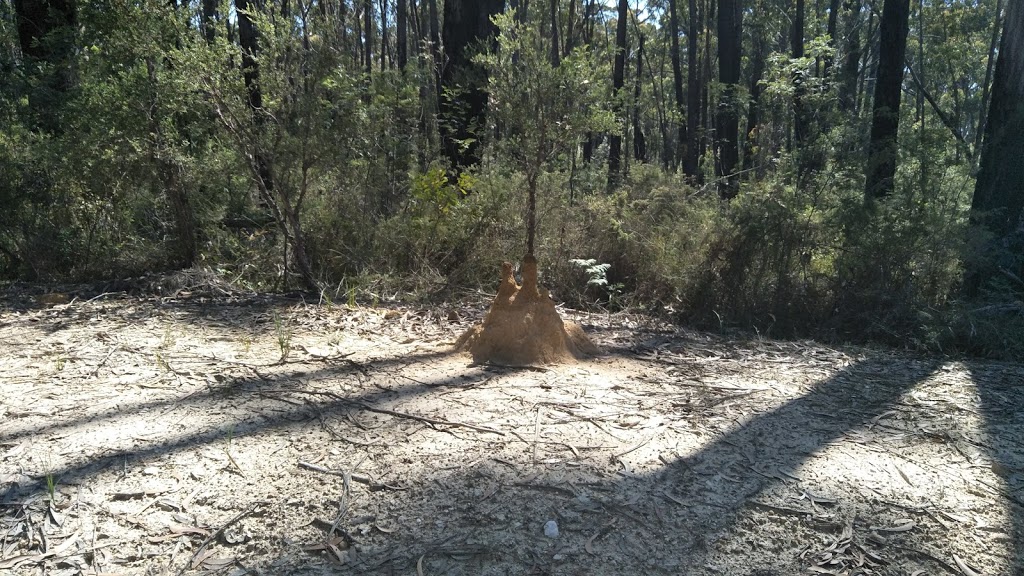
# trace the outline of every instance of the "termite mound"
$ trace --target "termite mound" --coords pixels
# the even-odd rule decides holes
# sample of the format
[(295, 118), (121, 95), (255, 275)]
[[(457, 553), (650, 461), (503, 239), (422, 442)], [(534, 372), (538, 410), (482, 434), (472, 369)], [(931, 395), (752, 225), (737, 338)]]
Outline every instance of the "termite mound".
[(503, 262), (499, 290), (483, 321), (466, 331), (456, 342), (456, 351), (467, 351), (472, 355), (474, 363), (488, 363), (510, 366), (544, 365), (570, 362), (596, 354), (598, 349), (578, 325), (561, 319), (547, 290), (538, 285), (537, 261), (531, 254), (523, 258), (522, 272), (523, 284), (517, 286), (511, 262)]

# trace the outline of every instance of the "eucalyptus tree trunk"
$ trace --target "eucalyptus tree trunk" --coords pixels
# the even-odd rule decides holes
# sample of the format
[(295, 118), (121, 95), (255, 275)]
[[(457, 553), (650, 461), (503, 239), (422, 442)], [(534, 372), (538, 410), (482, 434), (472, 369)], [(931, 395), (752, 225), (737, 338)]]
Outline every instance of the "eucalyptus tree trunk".
[(486, 86), (486, 75), (479, 65), (473, 62), (474, 51), (480, 41), (491, 43), (497, 32), (491, 17), (504, 11), (505, 0), (445, 0), (442, 36), (445, 57), (441, 73), (442, 97), (439, 102), (439, 109), (442, 144), (446, 156), (454, 169), (476, 165), (480, 159), (480, 148), (479, 139), (484, 125), (487, 101)]
[(724, 88), (718, 108), (716, 127), (716, 140), (718, 151), (717, 174), (719, 178), (719, 194), (724, 199), (732, 199), (738, 192), (738, 178), (735, 172), (739, 157), (738, 138), (738, 114), (736, 98), (741, 68), (742, 17), (742, 0), (719, 0), (718, 5), (718, 35), (719, 79)]
[(557, 67), (560, 65), (560, 60), (561, 54), (559, 48), (559, 34), (558, 11), (558, 0), (550, 0), (551, 45), (550, 52), (550, 59), (552, 66)]
[(396, 49), (397, 63), (399, 70), (404, 72), (407, 66), (408, 54), (408, 25), (407, 10), (409, 0), (396, 0)]
[(688, 0), (689, 20), (687, 44), (687, 68), (686, 140), (684, 160), (684, 173), (692, 178), (697, 176), (699, 148), (698, 129), (700, 125), (700, 97), (702, 90), (699, 80), (698, 37), (699, 26), (697, 8), (697, 0)]
[(881, 40), (875, 86), (871, 129), (866, 170), (865, 201), (870, 202), (891, 195), (894, 190), (894, 181), (897, 164), (897, 140), (902, 86), (909, 21), (909, 0), (885, 0), (880, 23)]
[[(616, 120), (622, 121), (622, 107), (621, 102), (624, 79), (628, 17), (628, 0), (619, 0), (618, 5), (615, 52), (613, 74), (614, 104)], [(609, 137), (608, 176), (608, 185), (612, 186), (618, 183), (621, 174), (621, 162), (622, 134), (613, 132)]]
[[(679, 119), (677, 134), (678, 145), (677, 154), (681, 157), (685, 157), (687, 148), (687, 130), (684, 101), (683, 84), (679, 40), (679, 27), (677, 9), (677, 0), (669, 0), (670, 24), (669, 28), (670, 42), (670, 53), (673, 72), (673, 84), (676, 107)], [(678, 160), (673, 160), (673, 166), (678, 166)]]
[(640, 120), (641, 112), (640, 102), (642, 93), (642, 79), (643, 69), (644, 47), (645, 39), (643, 33), (639, 31), (638, 38), (637, 63), (632, 106), (632, 118), (634, 159), (640, 162), (647, 162), (647, 149), (646, 138), (643, 131), (642, 124)]
[(845, 0), (843, 5), (846, 41), (844, 58), (840, 74), (838, 99), (840, 111), (851, 113), (856, 109), (857, 93), (857, 83), (861, 58), (860, 25), (861, 0)]
[(985, 280), (995, 275), (1000, 269), (1018, 278), (1024, 271), (1019, 259), (1024, 236), (1021, 231), (1024, 208), (1024, 144), (1024, 3), (1012, 1), (1007, 4), (1004, 28), (994, 74), (978, 177), (972, 202), (972, 210), (975, 222), (983, 224), (994, 236), (986, 255), (993, 261), (987, 262), (972, 261), (969, 265), (967, 280), (968, 291), (976, 293)]

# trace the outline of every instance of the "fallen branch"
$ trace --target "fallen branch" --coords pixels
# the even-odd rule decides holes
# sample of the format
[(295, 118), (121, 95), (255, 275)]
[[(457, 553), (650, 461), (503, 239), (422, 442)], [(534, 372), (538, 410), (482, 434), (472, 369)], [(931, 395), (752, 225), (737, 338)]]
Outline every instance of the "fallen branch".
[(331, 475), (339, 476), (346, 479), (368, 485), (373, 488), (386, 488), (394, 490), (406, 490), (407, 488), (385, 484), (375, 481), (371, 475), (354, 472), (348, 472), (332, 469), (305, 461), (298, 461), (299, 467), (318, 472)]
[(206, 547), (222, 534), (225, 530), (238, 522), (253, 512), (259, 505), (268, 503), (265, 501), (259, 501), (254, 503), (247, 509), (239, 513), (217, 529), (212, 533), (203, 541), (183, 567), (177, 572), (177, 576), (182, 576), (184, 572), (191, 568), (197, 557), (204, 551)]
[(397, 417), (406, 418), (434, 425), (439, 425), (465, 428), (484, 433), (491, 433), (504, 436), (504, 432), (493, 428), (471, 424), (463, 422), (435, 419), (377, 407), (361, 401), (350, 401), (346, 401), (359, 406), (369, 411), (390, 415)]
[(490, 433), (504, 436), (505, 433), (494, 428), (461, 422), (431, 418), (412, 414), (379, 407), (373, 405), (362, 401), (351, 400), (332, 392), (324, 391), (296, 390), (290, 392), (308, 394), (315, 394), (327, 396), (345, 403), (357, 406), (369, 411), (418, 421), (433, 425), (465, 428), (484, 433)]

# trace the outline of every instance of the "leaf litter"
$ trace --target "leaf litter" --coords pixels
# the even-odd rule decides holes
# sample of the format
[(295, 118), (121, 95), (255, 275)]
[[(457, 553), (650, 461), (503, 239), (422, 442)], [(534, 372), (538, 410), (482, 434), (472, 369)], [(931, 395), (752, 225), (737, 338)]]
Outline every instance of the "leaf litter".
[[(146, 573), (389, 574), (993, 574), (1022, 573), (1024, 476), (1024, 365), (924, 358), (889, 351), (703, 334), (632, 314), (559, 313), (581, 325), (604, 352), (594, 359), (539, 369), (473, 365), (468, 355), (450, 353), (451, 345), (485, 310), (483, 301), (443, 307), (338, 307), (294, 298), (239, 294), (222, 286), (161, 296), (115, 293), (47, 305), (10, 289), (0, 304), (0, 568), (14, 574)], [(544, 536), (547, 522), (557, 522), (558, 536)]]

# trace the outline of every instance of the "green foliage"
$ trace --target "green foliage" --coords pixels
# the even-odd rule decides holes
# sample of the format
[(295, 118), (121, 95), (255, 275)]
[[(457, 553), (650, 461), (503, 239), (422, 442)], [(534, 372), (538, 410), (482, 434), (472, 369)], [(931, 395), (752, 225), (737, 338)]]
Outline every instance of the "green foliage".
[[(278, 3), (261, 4), (250, 14), (259, 32), (261, 110), (249, 110), (231, 4), (221, 1), (210, 42), (190, 6), (151, 0), (79, 4), (78, 25), (46, 40), (75, 46), (54, 61), (24, 64), (10, 2), (0, 7), (0, 221), (0, 278), (60, 281), (131, 275), (177, 266), (180, 239), (174, 193), (189, 198), (198, 249), (196, 263), (256, 290), (275, 290), (292, 283), (299, 234), (315, 277), (336, 289), (323, 292), (338, 302), (451, 293), (460, 288), (493, 288), (498, 263), (522, 256), (528, 189), (537, 191), (537, 250), (546, 286), (569, 305), (647, 309), (705, 327), (754, 329), (771, 335), (883, 340), (902, 346), (1013, 357), (1024, 355), (1020, 246), (988, 241), (983, 228), (967, 227), (995, 1), (926, 3), (912, 19), (908, 61), (947, 118), (942, 119), (910, 78), (905, 81), (896, 194), (868, 209), (860, 202), (871, 83), (858, 84), (854, 110), (837, 109), (838, 77), (852, 29), (867, 51), (868, 9), (855, 24), (840, 13), (840, 39), (829, 42), (824, 18), (809, 9), (804, 59), (792, 59), (788, 47), (790, 8), (759, 0), (748, 5), (755, 18), (745, 18), (744, 77), (728, 103), (713, 76), (706, 78), (708, 109), (757, 113), (756, 125), (741, 127), (746, 169), (738, 198), (725, 205), (715, 197), (714, 118), (702, 118), (701, 185), (675, 174), (678, 123), (685, 122), (674, 99), (664, 11), (637, 14), (629, 29), (627, 88), (612, 98), (610, 38), (581, 26), (570, 27), (574, 42), (555, 66), (551, 60), (549, 4), (533, 2), (520, 20), (506, 13), (495, 20), (501, 34), (475, 61), (488, 76), (488, 120), (463, 145), (480, 144), (483, 163), (454, 175), (438, 153), (437, 98), (457, 106), (463, 95), (455, 87), (439, 86), (430, 50), (417, 51), (404, 72), (375, 60), (367, 74), (358, 38), (333, 11), (301, 8), (285, 17)], [(597, 146), (589, 163), (581, 158), (583, 140), (620, 132), (629, 151), (635, 124), (615, 120), (615, 104), (634, 117), (659, 165), (625, 158), (627, 174), (618, 188), (607, 189), (606, 144)], [(987, 262), (1001, 275), (974, 299), (959, 293), (965, 262)], [(803, 150), (793, 150), (794, 76), (803, 79), (803, 103), (815, 132)], [(646, 38), (642, 93), (634, 98), (637, 34)], [(750, 76), (756, 46), (766, 58), (760, 86)], [(288, 328), (276, 317), (275, 332), (284, 359), (290, 346)], [(274, 188), (261, 190), (257, 157), (268, 162)], [(700, 56), (716, 51), (713, 26), (701, 33)], [(70, 89), (56, 91), (54, 81), (65, 67), (74, 71)], [(817, 167), (797, 183), (797, 165), (813, 155)], [(555, 5), (564, 27), (569, 5)]]

